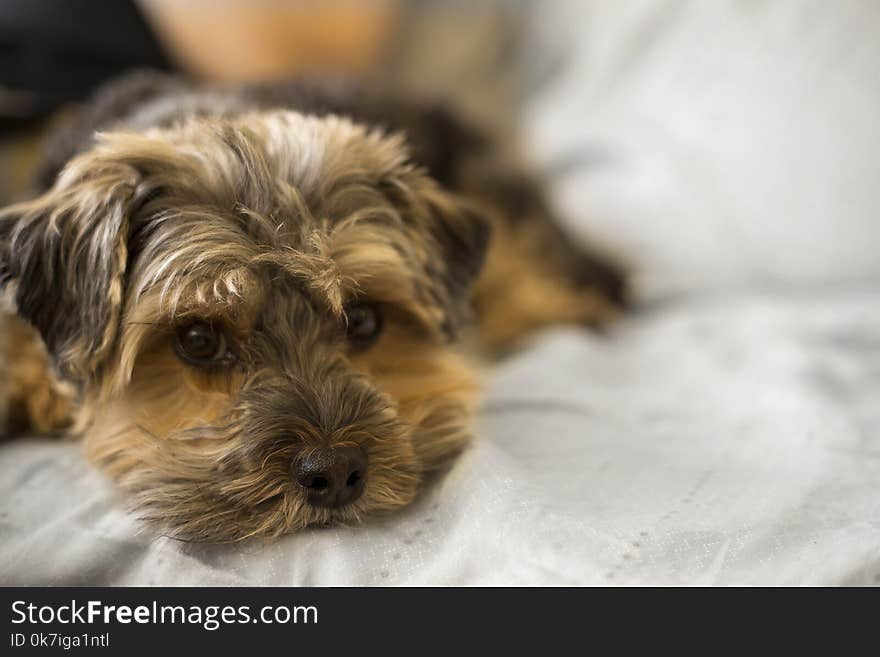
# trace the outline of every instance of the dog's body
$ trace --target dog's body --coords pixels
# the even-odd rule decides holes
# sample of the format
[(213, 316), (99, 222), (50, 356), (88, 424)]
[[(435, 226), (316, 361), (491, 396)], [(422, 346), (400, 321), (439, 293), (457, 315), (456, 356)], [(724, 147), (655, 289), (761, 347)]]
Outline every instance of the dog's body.
[(276, 535), (315, 523), (344, 522), (409, 503), (423, 477), (461, 449), (467, 437), (476, 384), (472, 369), (454, 347), (474, 309), (476, 334), (490, 352), (504, 352), (533, 329), (563, 321), (594, 325), (612, 316), (622, 300), (622, 276), (601, 259), (572, 248), (552, 220), (534, 181), (500, 159), (489, 141), (442, 110), (382, 94), (330, 84), (299, 83), (228, 90), (210, 89), (158, 74), (138, 74), (111, 86), (50, 142), (37, 197), (0, 212), (0, 274), (7, 298), (19, 317), (6, 332), (9, 417), (16, 427), (48, 431), (72, 424), (71, 433), (84, 436), (89, 455), (125, 489), (139, 514), (179, 537), (194, 540), (232, 540), (254, 535)]

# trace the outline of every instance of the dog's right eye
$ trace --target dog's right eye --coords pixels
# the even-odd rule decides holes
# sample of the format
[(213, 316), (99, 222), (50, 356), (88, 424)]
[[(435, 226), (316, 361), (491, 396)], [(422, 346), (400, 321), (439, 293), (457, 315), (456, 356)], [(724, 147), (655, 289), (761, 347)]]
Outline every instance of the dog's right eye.
[(377, 305), (364, 302), (354, 302), (347, 305), (345, 311), (347, 330), (347, 339), (353, 347), (360, 350), (368, 348), (375, 342), (382, 330), (383, 326), (382, 313)]
[(217, 364), (228, 361), (230, 356), (225, 336), (222, 331), (207, 322), (194, 322), (178, 329), (176, 334), (175, 347), (177, 354), (184, 360), (192, 364), (202, 366)]

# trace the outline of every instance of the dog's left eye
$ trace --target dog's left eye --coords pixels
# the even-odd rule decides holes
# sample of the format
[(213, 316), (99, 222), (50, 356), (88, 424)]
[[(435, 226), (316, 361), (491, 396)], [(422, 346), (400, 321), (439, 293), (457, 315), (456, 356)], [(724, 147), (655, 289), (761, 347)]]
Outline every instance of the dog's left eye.
[(176, 333), (175, 346), (178, 355), (184, 360), (195, 365), (210, 365), (228, 360), (229, 355), (226, 338), (222, 331), (207, 322), (200, 321), (189, 324), (180, 328)]
[(381, 333), (383, 322), (381, 311), (376, 305), (363, 302), (356, 302), (348, 305), (345, 310), (347, 326), (347, 338), (350, 344), (358, 349), (364, 349), (372, 345)]

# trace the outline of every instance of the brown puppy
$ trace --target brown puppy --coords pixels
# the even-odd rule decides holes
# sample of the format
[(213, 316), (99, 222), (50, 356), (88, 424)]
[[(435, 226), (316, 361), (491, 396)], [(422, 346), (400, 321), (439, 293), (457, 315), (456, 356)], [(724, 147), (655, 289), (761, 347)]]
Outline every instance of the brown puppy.
[(203, 89), (175, 78), (142, 73), (106, 89), (72, 127), (56, 137), (42, 175), (43, 193), (0, 212), (0, 277), (16, 314), (36, 329), (51, 360), (19, 324), (6, 332), (10, 416), (43, 432), (72, 423), (71, 433), (83, 436), (90, 457), (117, 481), (141, 516), (181, 539), (218, 541), (285, 533), (315, 523), (349, 522), (411, 502), (424, 475), (446, 463), (466, 443), (477, 384), (471, 368), (454, 347), (476, 306), (478, 333), (491, 352), (506, 351), (529, 330), (564, 320), (594, 325), (612, 315), (623, 290), (618, 270), (571, 248), (552, 223), (533, 182), (493, 160), (491, 145), (443, 111), (343, 87), (299, 84), (231, 90)]

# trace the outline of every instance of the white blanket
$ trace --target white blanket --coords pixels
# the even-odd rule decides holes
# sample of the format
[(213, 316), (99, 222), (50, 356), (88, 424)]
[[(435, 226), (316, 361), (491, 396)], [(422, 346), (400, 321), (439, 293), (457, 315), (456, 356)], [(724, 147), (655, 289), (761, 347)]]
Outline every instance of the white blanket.
[(0, 447), (0, 584), (112, 585), (715, 584), (878, 584), (880, 575), (880, 299), (875, 291), (837, 291), (797, 298), (758, 295), (697, 300), (642, 313), (605, 338), (570, 329), (547, 334), (493, 374), (474, 446), (407, 511), (357, 527), (310, 530), (275, 542), (206, 548), (150, 536), (124, 513), (105, 482), (82, 461), (77, 445), (25, 439)]

